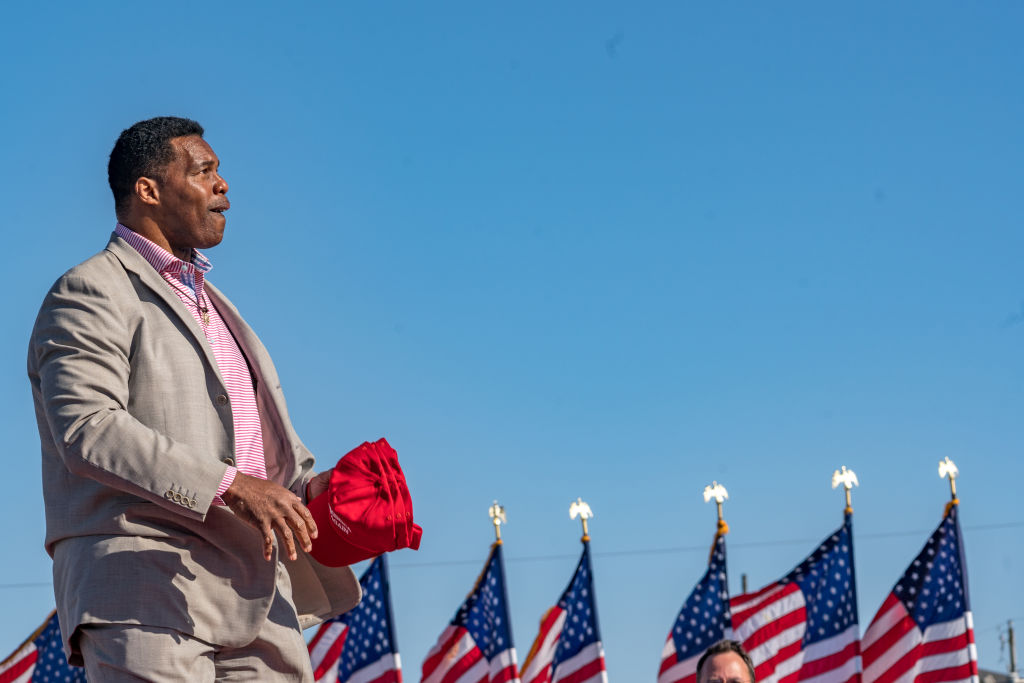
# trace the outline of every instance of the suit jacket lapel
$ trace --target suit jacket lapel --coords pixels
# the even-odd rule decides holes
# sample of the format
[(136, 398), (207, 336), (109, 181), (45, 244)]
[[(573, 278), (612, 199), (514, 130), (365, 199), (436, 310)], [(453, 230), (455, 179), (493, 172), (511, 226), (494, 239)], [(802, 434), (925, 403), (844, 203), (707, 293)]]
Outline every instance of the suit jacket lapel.
[(166, 305), (169, 314), (177, 316), (192, 335), (202, 350), (208, 364), (213, 370), (222, 386), (226, 386), (207, 338), (191, 313), (164, 279), (132, 246), (115, 234), (113, 234), (106, 248), (118, 258), (126, 269), (137, 275), (142, 283), (155, 293)]

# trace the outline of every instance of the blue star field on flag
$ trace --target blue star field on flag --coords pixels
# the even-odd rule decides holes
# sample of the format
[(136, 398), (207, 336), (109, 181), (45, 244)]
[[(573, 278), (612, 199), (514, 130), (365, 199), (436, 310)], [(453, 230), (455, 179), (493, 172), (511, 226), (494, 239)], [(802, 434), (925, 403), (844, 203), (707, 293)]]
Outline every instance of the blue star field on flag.
[(39, 654), (32, 679), (33, 683), (46, 683), (55, 682), (68, 683), (86, 681), (84, 668), (70, 666), (63, 649), (62, 638), (57, 616), (53, 615), (44, 631), (34, 641)]
[(507, 617), (506, 594), (502, 560), (502, 544), (494, 547), (486, 567), (475, 589), (462, 605), (451, 622), (453, 625), (465, 627), (486, 660), (491, 660), (500, 652), (513, 647), (509, 621)]
[(421, 680), (433, 683), (475, 683), (487, 682), (518, 683), (519, 677), (508, 611), (508, 602), (503, 565), (503, 546), (499, 540), (492, 545), (483, 570), (477, 579), (472, 590), (458, 609), (423, 662)]
[(835, 636), (858, 622), (852, 551), (852, 515), (846, 514), (842, 526), (786, 577), (779, 584), (797, 582), (806, 602), (806, 629), (803, 639), (804, 646)]
[(385, 556), (376, 558), (360, 580), (363, 593), (360, 603), (350, 611), (340, 617), (339, 621), (348, 625), (349, 630), (340, 656), (338, 682), (343, 683), (349, 680), (353, 673), (380, 660), (384, 655), (398, 653), (391, 621), (391, 609)]
[(711, 645), (726, 637), (726, 631), (731, 629), (731, 618), (726, 568), (725, 536), (719, 533), (715, 540), (708, 567), (704, 575), (685, 602), (672, 629), (672, 637), (675, 645), (678, 662), (703, 652)]
[(954, 505), (928, 541), (923, 549), (896, 585), (893, 591), (922, 631), (934, 623), (945, 622), (962, 616), (969, 609), (965, 569), (957, 524), (958, 507)]
[(572, 581), (558, 603), (558, 607), (567, 613), (552, 664), (552, 671), (557, 670), (560, 663), (573, 657), (587, 646), (600, 640), (589, 555), (589, 544), (584, 541), (584, 549), (578, 566)]

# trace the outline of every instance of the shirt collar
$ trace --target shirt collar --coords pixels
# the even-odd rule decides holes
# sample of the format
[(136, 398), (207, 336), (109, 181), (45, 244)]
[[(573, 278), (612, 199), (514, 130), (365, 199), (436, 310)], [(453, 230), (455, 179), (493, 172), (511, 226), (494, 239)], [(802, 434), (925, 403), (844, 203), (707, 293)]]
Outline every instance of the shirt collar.
[(167, 272), (179, 275), (193, 275), (197, 273), (204, 275), (212, 269), (212, 262), (194, 247), (191, 251), (191, 258), (187, 262), (182, 260), (158, 245), (122, 224), (118, 223), (115, 228), (115, 234), (122, 238), (159, 272)]

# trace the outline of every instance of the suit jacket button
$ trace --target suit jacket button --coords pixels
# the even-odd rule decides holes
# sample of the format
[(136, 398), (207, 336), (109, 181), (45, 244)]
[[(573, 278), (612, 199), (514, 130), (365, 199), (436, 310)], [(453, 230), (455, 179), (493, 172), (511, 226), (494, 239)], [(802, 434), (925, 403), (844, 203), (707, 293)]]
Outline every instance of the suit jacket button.
[(230, 466), (235, 466), (235, 460), (230, 457), (226, 457), (222, 459), (222, 462)]
[(165, 497), (169, 499), (172, 499), (174, 494), (173, 493), (173, 492), (169, 490), (164, 493)]
[(179, 493), (175, 492), (173, 495), (173, 500), (178, 503), (180, 504), (182, 501), (182, 495)]
[(228, 403), (228, 398), (225, 394), (221, 394), (216, 397), (215, 401), (218, 405), (223, 406)]

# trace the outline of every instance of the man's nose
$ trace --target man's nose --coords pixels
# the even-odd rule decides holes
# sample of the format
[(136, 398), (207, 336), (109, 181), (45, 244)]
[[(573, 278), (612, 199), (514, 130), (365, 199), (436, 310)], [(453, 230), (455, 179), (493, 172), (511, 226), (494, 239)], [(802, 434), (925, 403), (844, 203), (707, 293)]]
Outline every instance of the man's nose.
[(216, 179), (213, 189), (215, 193), (226, 194), (229, 188), (227, 181), (218, 173)]

